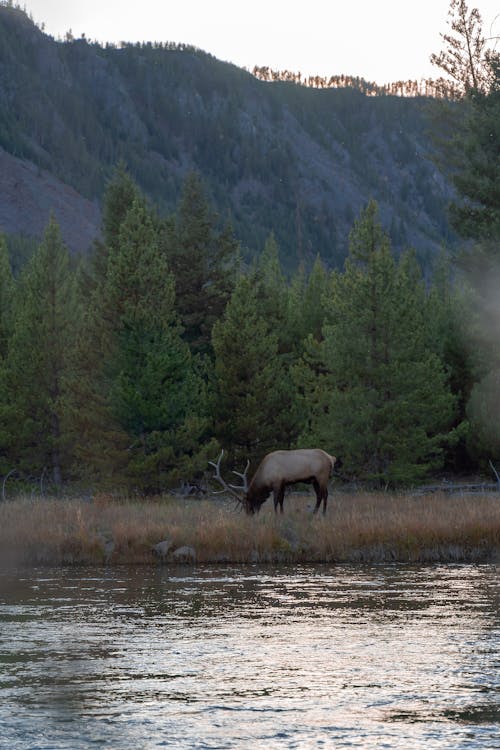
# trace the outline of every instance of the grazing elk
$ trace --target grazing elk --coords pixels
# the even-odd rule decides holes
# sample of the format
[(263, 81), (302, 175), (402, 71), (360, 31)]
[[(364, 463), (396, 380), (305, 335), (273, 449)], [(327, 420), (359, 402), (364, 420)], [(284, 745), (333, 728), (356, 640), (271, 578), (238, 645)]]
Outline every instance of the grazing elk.
[(247, 481), (248, 462), (244, 473), (235, 472), (243, 481), (243, 486), (239, 487), (226, 484), (220, 473), (220, 464), (224, 451), (219, 456), (217, 462), (209, 462), (216, 470), (215, 477), (227, 492), (231, 493), (243, 506), (248, 514), (252, 514), (259, 511), (261, 506), (272, 492), (275, 512), (279, 508), (283, 513), (283, 501), (286, 487), (297, 483), (312, 483), (317, 499), (314, 511), (316, 513), (323, 501), (323, 514), (326, 510), (328, 493), (328, 482), (335, 466), (340, 467), (342, 461), (320, 449), (299, 449), (295, 450), (280, 450), (269, 453), (263, 458), (248, 486)]

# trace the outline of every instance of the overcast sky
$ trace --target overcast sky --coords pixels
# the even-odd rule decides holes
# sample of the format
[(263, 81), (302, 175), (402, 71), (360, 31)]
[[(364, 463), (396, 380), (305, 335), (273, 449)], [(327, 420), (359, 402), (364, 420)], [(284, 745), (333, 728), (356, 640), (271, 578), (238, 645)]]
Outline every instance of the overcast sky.
[[(138, 41), (168, 41), (192, 44), (223, 60), (251, 69), (255, 64), (319, 75), (347, 74), (382, 83), (403, 79), (418, 79), (422, 77), (437, 77), (441, 73), (429, 63), (429, 55), (442, 49), (441, 32), (446, 32), (449, 0), (306, 0), (300, 2), (280, 0), (148, 0), (26, 0), (26, 8), (38, 25), (45, 24), (45, 32), (62, 38), (69, 29), (76, 38), (84, 34), (87, 38), (101, 42)], [(500, 0), (472, 0), (468, 5), (479, 9), (482, 15), (485, 34), (500, 33)]]

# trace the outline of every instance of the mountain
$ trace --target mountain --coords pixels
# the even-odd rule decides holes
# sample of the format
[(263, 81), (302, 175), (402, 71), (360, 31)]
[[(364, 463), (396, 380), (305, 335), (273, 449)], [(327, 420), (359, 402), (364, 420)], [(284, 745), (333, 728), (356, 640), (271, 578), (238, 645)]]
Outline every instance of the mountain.
[(61, 227), (65, 242), (75, 251), (86, 251), (99, 232), (100, 212), (97, 201), (89, 201), (82, 196), (72, 187), (66, 184), (48, 171), (38, 168), (33, 162), (20, 159), (8, 153), (0, 146), (0, 229), (7, 234), (21, 233), (28, 236), (38, 237), (42, 235), (51, 211), (55, 214)]
[(194, 168), (202, 174), (221, 221), (229, 216), (247, 257), (261, 249), (269, 233), (274, 230), (286, 268), (309, 262), (319, 253), (330, 267), (342, 265), (353, 220), (371, 197), (379, 202), (381, 218), (398, 250), (412, 245), (425, 262), (444, 241), (451, 241), (445, 211), (452, 189), (431, 160), (426, 97), (367, 96), (355, 88), (315, 89), (283, 81), (267, 82), (197, 49), (172, 44), (100, 45), (83, 39), (58, 41), (42, 32), (20, 8), (2, 5), (0, 13), (0, 231), (37, 234), (53, 209), (70, 248), (82, 249), (99, 230), (99, 203), (114, 166), (123, 159), (135, 180), (163, 214), (175, 209), (186, 173)]

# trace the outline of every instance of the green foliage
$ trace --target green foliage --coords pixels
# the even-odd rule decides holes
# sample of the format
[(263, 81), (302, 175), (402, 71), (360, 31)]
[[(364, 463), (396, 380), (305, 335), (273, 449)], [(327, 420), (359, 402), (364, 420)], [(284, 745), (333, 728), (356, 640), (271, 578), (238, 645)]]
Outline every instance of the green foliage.
[(14, 289), (14, 282), (10, 263), (6, 239), (0, 234), (0, 361), (6, 356), (7, 350), (7, 343), (11, 332), (12, 320), (12, 309)]
[[(382, 483), (398, 484), (415, 481), (440, 464), (443, 440), (453, 417), (453, 400), (440, 359), (426, 344), (425, 292), (420, 272), (412, 255), (407, 253), (396, 264), (388, 240), (377, 220), (377, 206), (372, 201), (356, 223), (350, 237), (350, 250), (344, 274), (333, 273), (323, 342), (318, 345), (310, 337), (306, 362), (307, 368), (297, 371), (307, 400), (312, 406), (311, 418), (302, 439), (308, 444), (316, 442), (337, 455), (341, 455), (352, 473)], [(313, 379), (308, 369), (319, 373)]]
[(460, 308), (462, 328), (469, 364), (468, 377), (461, 380), (467, 384), (465, 392), (465, 413), (470, 422), (470, 432), (467, 438), (467, 445), (470, 455), (483, 466), (491, 459), (496, 462), (500, 460), (498, 426), (496, 422), (497, 402), (494, 389), (499, 377), (500, 369), (500, 349), (498, 345), (498, 334), (500, 319), (498, 300), (498, 291), (500, 280), (500, 268), (489, 247), (484, 249), (478, 244), (468, 262)]
[(452, 222), (457, 231), (463, 236), (492, 243), (492, 252), (498, 256), (498, 240), (500, 236), (500, 55), (494, 68), (495, 74), (494, 85), (489, 93), (476, 92), (470, 102), (462, 125), (455, 141), (456, 154), (460, 156), (460, 164), (453, 176), (454, 183), (464, 201), (452, 205)]
[(37, 249), (39, 242), (36, 238), (19, 233), (15, 234), (10, 234), (6, 235), (6, 240), (9, 253), (12, 274), (17, 278), (24, 266)]
[[(459, 363), (456, 359), (457, 348), (450, 351), (455, 357), (452, 367), (452, 387), (458, 393), (461, 413), (468, 418), (467, 453), (480, 462), (492, 457), (497, 461), (500, 455), (496, 388), (499, 382), (500, 360), (498, 345), (498, 302), (500, 221), (500, 54), (489, 47), (483, 33), (480, 14), (474, 7), (470, 12), (464, 0), (452, 0), (450, 7), (454, 36), (444, 36), (446, 47), (434, 61), (453, 75), (464, 95), (462, 113), (451, 118), (452, 127), (450, 140), (441, 149), (443, 159), (458, 192), (458, 198), (451, 207), (451, 217), (454, 226), (461, 236), (475, 240), (457, 257), (465, 288), (460, 301), (461, 315), (449, 319), (460, 320), (468, 355), (459, 350)], [(456, 336), (447, 341), (456, 342)]]
[(69, 37), (59, 43), (41, 32), (21, 11), (15, 14), (0, 6), (0, 61), (2, 68), (2, 106), (0, 110), (0, 144), (10, 153), (27, 159), (55, 175), (87, 198), (100, 200), (116, 163), (125, 158), (132, 177), (163, 214), (174, 211), (184, 174), (183, 164), (201, 171), (220, 216), (229, 215), (248, 258), (252, 257), (273, 230), (281, 248), (287, 274), (303, 263), (309, 268), (318, 252), (329, 266), (342, 267), (351, 218), (370, 195), (375, 195), (394, 218), (395, 234), (404, 246), (405, 231), (418, 245), (419, 254), (431, 251), (446, 234), (445, 211), (448, 195), (434, 178), (434, 169), (425, 158), (429, 146), (422, 98), (413, 87), (411, 99), (396, 95), (408, 91), (402, 86), (382, 90), (348, 76), (342, 77), (337, 88), (319, 90), (277, 81), (270, 86), (233, 65), (225, 64), (191, 46), (167, 44), (103, 45)]
[[(15, 287), (9, 272), (6, 250), (0, 255), (6, 316), (4, 343), (0, 436), (3, 472), (17, 465), (24, 473), (39, 474), (49, 467), (54, 481), (73, 476), (145, 493), (158, 492), (181, 481), (200, 477), (220, 444), (228, 449), (235, 466), (250, 458), (253, 465), (269, 450), (303, 445), (320, 446), (343, 457), (348, 473), (379, 483), (397, 485), (415, 482), (443, 464), (443, 446), (447, 446), (447, 466), (457, 468), (458, 451), (477, 453), (494, 444), (493, 400), (495, 379), (486, 368), (473, 371), (458, 331), (456, 312), (462, 301), (452, 290), (445, 258), (435, 273), (434, 282), (427, 291), (414, 256), (409, 252), (395, 262), (388, 239), (377, 222), (377, 207), (372, 201), (353, 228), (345, 271), (327, 274), (319, 258), (308, 276), (301, 272), (288, 284), (283, 276), (277, 243), (271, 235), (253, 271), (238, 278), (226, 308), (212, 327), (213, 360), (196, 356), (182, 334), (165, 240), (165, 224), (161, 228), (134, 184), (122, 194), (113, 183), (117, 220), (108, 224), (107, 244), (98, 246), (90, 277), (72, 272), (54, 220), (50, 222), (44, 241)], [(122, 185), (129, 181), (123, 174), (116, 177)], [(80, 298), (76, 291), (76, 278), (80, 279)]]
[[(110, 252), (117, 251), (119, 243), (121, 225), (134, 201), (143, 201), (137, 185), (130, 175), (123, 161), (121, 161), (116, 168), (112, 177), (107, 186), (103, 202), (103, 219), (102, 217), (104, 247)], [(102, 268), (100, 274), (105, 274), (105, 268)]]
[(283, 273), (279, 252), (279, 246), (273, 233), (266, 240), (262, 253), (258, 257), (251, 272), (252, 283), (254, 287), (259, 314), (263, 317), (271, 331), (277, 336), (279, 353), (289, 352), (293, 347), (290, 338), (290, 331), (288, 325), (288, 286)]
[(191, 172), (185, 180), (176, 222), (167, 221), (163, 228), (162, 247), (174, 276), (178, 311), (184, 330), (183, 335), (194, 353), (211, 354), (211, 332), (214, 324), (222, 315), (234, 285), (237, 260), (238, 246), (229, 223), (219, 232), (216, 228), (216, 218), (211, 210), (199, 175)]
[(449, 17), (450, 34), (440, 34), (446, 46), (440, 53), (431, 55), (431, 61), (447, 73), (461, 92), (478, 91), (484, 81), (484, 68), (485, 40), (482, 30), (482, 21), (478, 9), (473, 7), (470, 12), (465, 0), (450, 0)]
[(5, 389), (2, 407), (2, 422), (5, 427), (6, 450), (9, 460), (24, 472), (40, 474), (46, 469), (55, 483), (59, 484), (68, 471), (70, 464), (69, 426), (66, 405), (67, 388), (79, 311), (74, 282), (70, 269), (68, 252), (61, 239), (59, 228), (52, 217), (47, 227), (42, 243), (27, 265), (17, 286), (14, 303), (14, 325), (8, 348), (3, 383)]
[(101, 408), (94, 412), (91, 427), (87, 426), (86, 462), (98, 477), (103, 474), (102, 453), (94, 449), (101, 444), (95, 434), (100, 431), (108, 435), (106, 459), (114, 468), (119, 480), (132, 489), (150, 493), (172, 485), (183, 476), (193, 476), (201, 471), (202, 439), (207, 438), (209, 424), (206, 389), (195, 367), (188, 345), (182, 341), (175, 306), (174, 279), (168, 268), (167, 258), (160, 245), (157, 225), (135, 186), (122, 174), (112, 186), (107, 205), (114, 221), (108, 221), (105, 273), (92, 293), (92, 312), (87, 319), (86, 344), (80, 354), (82, 361), (89, 352), (89, 343), (99, 341), (101, 362), (95, 362), (96, 373), (89, 378), (86, 391)]
[(278, 350), (278, 337), (276, 332), (270, 331), (268, 323), (260, 312), (257, 291), (251, 278), (242, 276), (238, 281), (223, 318), (214, 327), (213, 334), (216, 386), (215, 406), (216, 434), (221, 445), (228, 447), (237, 461), (249, 458), (254, 462), (275, 446), (290, 447), (295, 439), (296, 421), (293, 390)]
[(492, 243), (492, 252), (498, 255), (498, 239), (500, 235), (500, 54), (489, 46), (482, 29), (482, 19), (477, 8), (469, 9), (465, 0), (451, 0), (449, 14), (452, 34), (442, 35), (446, 47), (437, 55), (432, 55), (431, 60), (452, 77), (464, 98), (460, 111), (451, 111), (452, 123), (451, 137), (440, 145), (445, 167), (449, 172), (460, 197), (451, 207), (452, 224), (461, 236)]

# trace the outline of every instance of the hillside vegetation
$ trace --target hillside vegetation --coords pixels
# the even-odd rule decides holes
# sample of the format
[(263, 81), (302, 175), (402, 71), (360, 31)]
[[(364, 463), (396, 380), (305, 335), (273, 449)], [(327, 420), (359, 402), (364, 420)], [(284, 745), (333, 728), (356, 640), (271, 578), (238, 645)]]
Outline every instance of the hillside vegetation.
[[(421, 258), (427, 259), (450, 234), (445, 213), (451, 190), (431, 160), (425, 97), (367, 96), (350, 78), (345, 88), (315, 89), (280, 80), (269, 83), (199, 50), (165, 43), (101, 45), (76, 38), (58, 42), (41, 31), (20, 9), (0, 4), (0, 146), (10, 155), (28, 160), (74, 190), (87, 201), (100, 201), (113, 167), (123, 159), (135, 180), (163, 214), (174, 209), (186, 173), (194, 168), (203, 174), (220, 217), (230, 219), (248, 257), (261, 250), (270, 231), (275, 233), (286, 269), (295, 268), (300, 261), (310, 266), (318, 252), (329, 267), (340, 267), (347, 251), (347, 237), (354, 218), (371, 197), (377, 200), (382, 220), (397, 251), (413, 245)], [(71, 247), (81, 246), (89, 228), (83, 226), (79, 243), (69, 231), (70, 220), (55, 205), (56, 216)], [(39, 197), (44, 224), (48, 219), (48, 191), (35, 181), (30, 187)], [(27, 231), (21, 220), (5, 217), (3, 229)], [(7, 207), (14, 198), (7, 190), (1, 197)]]
[[(151, 497), (180, 486), (198, 486), (205, 481), (208, 463), (225, 449), (223, 471), (240, 470), (250, 460), (253, 472), (265, 454), (277, 448), (320, 447), (343, 459), (344, 478), (372, 488), (409, 488), (434, 475), (497, 471), (500, 466), (500, 368), (498, 289), (500, 284), (500, 55), (486, 47), (477, 10), (468, 15), (464, 0), (452, 0), (451, 6), (460, 15), (452, 28), (460, 35), (439, 58), (460, 84), (461, 102), (446, 102), (450, 136), (441, 152), (457, 192), (451, 215), (456, 231), (469, 242), (459, 258), (445, 247), (432, 264), (419, 263), (418, 253), (400, 248), (385, 223), (388, 203), (368, 200), (348, 225), (347, 254), (340, 269), (335, 266), (332, 254), (291, 268), (290, 245), (280, 245), (280, 213), (290, 197), (290, 184), (303, 167), (304, 181), (300, 183), (317, 211), (317, 174), (309, 147), (313, 130), (318, 148), (317, 169), (324, 169), (323, 153), (336, 153), (332, 132), (349, 121), (352, 129), (366, 127), (363, 137), (353, 140), (347, 163), (350, 175), (359, 149), (368, 148), (371, 127), (384, 114), (407, 111), (405, 102), (385, 96), (366, 98), (354, 90), (315, 91), (287, 82), (266, 83), (198, 52), (150, 46), (107, 49), (81, 42), (56, 43), (31, 24), (24, 14), (8, 8), (7, 17), (37, 41), (15, 49), (8, 38), (11, 54), (24, 54), (27, 98), (33, 97), (30, 111), (10, 79), (1, 79), (8, 102), (17, 101), (18, 128), (8, 127), (12, 111), (6, 106), (4, 136), (35, 157), (40, 140), (26, 135), (40, 126), (47, 147), (39, 156), (72, 166), (87, 191), (97, 190), (100, 176), (92, 167), (98, 144), (108, 144), (111, 160), (123, 147), (145, 182), (151, 173), (151, 190), (147, 194), (123, 163), (107, 182), (102, 202), (101, 236), (88, 253), (76, 259), (64, 243), (56, 216), (47, 221), (41, 241), (29, 252), (29, 243), (18, 236), (16, 248), (27, 262), (12, 263), (12, 238), (0, 236), (0, 475), (3, 489), (52, 486), (60, 494), (68, 485)], [(223, 196), (235, 198), (236, 184), (278, 191), (239, 213), (255, 233), (276, 222), (253, 258), (242, 257), (235, 204), (234, 222), (221, 220), (217, 208), (217, 153), (227, 174)], [(156, 205), (150, 198), (158, 172), (145, 166), (163, 165), (163, 187), (181, 176), (195, 157), (203, 161), (208, 178), (193, 170), (185, 173), (175, 210), (164, 212), (167, 190)], [(236, 134), (253, 133), (250, 138), (228, 136), (226, 145), (213, 146), (237, 122)], [(379, 168), (395, 165), (396, 142), (389, 148)], [(114, 76), (109, 96), (96, 103), (104, 90), (96, 82)], [(300, 111), (302, 150), (291, 151)], [(370, 186), (368, 151), (359, 184)], [(166, 138), (158, 124), (167, 119), (177, 136)], [(163, 82), (173, 87), (160, 117)], [(41, 101), (67, 92), (50, 110)], [(379, 131), (382, 142), (394, 126), (392, 119)], [(45, 77), (59, 82), (44, 93)], [(278, 144), (262, 157), (262, 143)], [(37, 49), (40, 55), (27, 73), (28, 63)], [(397, 196), (390, 197), (392, 210), (400, 210)], [(357, 101), (357, 118), (347, 103)], [(287, 231), (303, 225), (288, 220)], [(346, 176), (344, 199), (352, 184)], [(183, 75), (191, 69), (190, 86)]]

